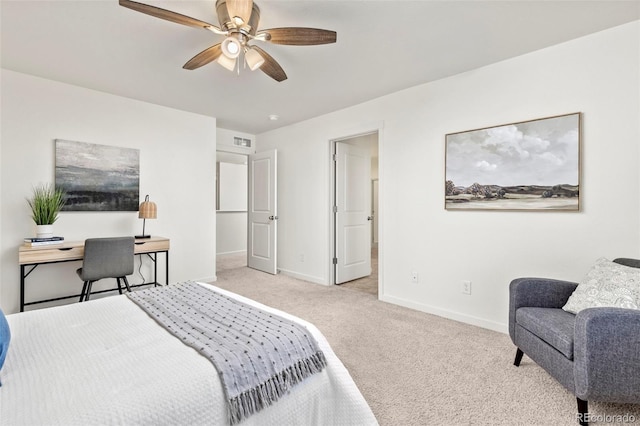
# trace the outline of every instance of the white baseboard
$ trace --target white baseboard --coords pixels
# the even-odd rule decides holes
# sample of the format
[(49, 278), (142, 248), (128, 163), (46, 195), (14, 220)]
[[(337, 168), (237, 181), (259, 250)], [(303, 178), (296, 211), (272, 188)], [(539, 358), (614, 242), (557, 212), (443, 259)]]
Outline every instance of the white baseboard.
[(217, 256), (231, 255), (244, 254), (242, 253), (246, 254), (246, 250), (239, 250), (235, 251), (231, 251), (227, 252), (217, 253)]
[(318, 284), (324, 285), (328, 285), (324, 279), (323, 278), (307, 275), (292, 271), (284, 269), (279, 269), (279, 272), (285, 275), (290, 276), (294, 278)]
[(378, 300), (390, 303), (427, 313), (468, 324), (484, 328), (506, 334), (508, 334), (508, 325), (505, 323), (500, 323), (469, 315), (453, 311), (443, 309), (391, 296), (381, 295)]
[(192, 280), (198, 282), (203, 282), (205, 283), (217, 281), (217, 276), (215, 275), (211, 277), (209, 277), (196, 279)]

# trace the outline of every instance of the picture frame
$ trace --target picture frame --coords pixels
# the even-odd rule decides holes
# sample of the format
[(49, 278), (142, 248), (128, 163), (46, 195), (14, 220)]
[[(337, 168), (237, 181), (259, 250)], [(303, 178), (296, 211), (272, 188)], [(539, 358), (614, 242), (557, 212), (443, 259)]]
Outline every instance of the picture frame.
[(57, 139), (55, 139), (55, 185), (65, 191), (66, 203), (62, 210), (67, 211), (138, 211), (139, 205), (139, 150), (135, 149)]
[(580, 157), (582, 112), (572, 113), (447, 134), (445, 136), (445, 210), (562, 211), (580, 211)]

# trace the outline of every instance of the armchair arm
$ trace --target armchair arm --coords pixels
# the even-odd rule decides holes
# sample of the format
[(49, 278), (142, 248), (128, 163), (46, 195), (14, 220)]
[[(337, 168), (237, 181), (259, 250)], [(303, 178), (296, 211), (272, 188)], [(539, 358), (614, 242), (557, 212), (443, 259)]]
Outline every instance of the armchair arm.
[(552, 279), (536, 278), (519, 278), (511, 281), (509, 289), (509, 331), (512, 341), (515, 341), (515, 313), (518, 308), (523, 307), (532, 307), (561, 308), (567, 301), (569, 297), (574, 291), (578, 284), (573, 282)]
[(578, 313), (576, 317), (574, 347), (574, 371), (577, 397), (586, 401), (590, 399), (622, 403), (638, 403), (640, 399), (640, 377), (638, 373), (640, 366), (640, 310), (617, 308), (588, 308)]

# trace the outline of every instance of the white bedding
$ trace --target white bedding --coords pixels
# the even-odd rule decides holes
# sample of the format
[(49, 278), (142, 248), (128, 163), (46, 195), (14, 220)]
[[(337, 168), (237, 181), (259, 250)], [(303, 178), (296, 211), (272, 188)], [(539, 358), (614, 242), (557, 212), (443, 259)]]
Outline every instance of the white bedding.
[[(125, 296), (115, 296), (82, 303), (7, 316), (13, 336), (2, 373), (0, 392), (0, 425), (91, 425), (95, 424), (158, 425), (229, 425), (222, 388), (214, 367), (208, 360), (167, 332)], [(316, 327), (300, 319), (221, 289), (211, 287), (218, 291), (303, 324), (314, 335), (328, 362), (325, 370), (306, 379), (275, 404), (252, 416), (240, 425), (373, 425), (377, 423), (370, 409), (347, 371)]]

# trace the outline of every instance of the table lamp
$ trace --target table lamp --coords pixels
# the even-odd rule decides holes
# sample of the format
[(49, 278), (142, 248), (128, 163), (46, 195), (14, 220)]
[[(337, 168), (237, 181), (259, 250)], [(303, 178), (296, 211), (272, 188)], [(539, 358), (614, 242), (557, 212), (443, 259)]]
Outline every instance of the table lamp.
[(145, 229), (146, 219), (157, 219), (157, 205), (153, 202), (149, 201), (149, 195), (146, 195), (144, 201), (140, 204), (139, 209), (139, 218), (143, 218), (143, 228), (142, 235), (136, 235), (135, 238), (140, 239), (150, 238), (150, 235), (145, 235)]

